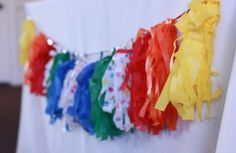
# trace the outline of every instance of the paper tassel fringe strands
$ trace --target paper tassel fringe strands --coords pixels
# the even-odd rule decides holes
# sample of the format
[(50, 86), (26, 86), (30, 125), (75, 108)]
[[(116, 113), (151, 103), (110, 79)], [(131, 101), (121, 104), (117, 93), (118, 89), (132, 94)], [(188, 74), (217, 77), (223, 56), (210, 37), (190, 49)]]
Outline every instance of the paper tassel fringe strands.
[(107, 57), (102, 55), (96, 62), (90, 63), (87, 58), (93, 54), (83, 55), (76, 55), (67, 50), (59, 49), (61, 44), (51, 41), (42, 33), (36, 34), (36, 27), (32, 20), (27, 20), (23, 23), (22, 34), (20, 38), (20, 63), (24, 64), (27, 58), (25, 77), (25, 83), (30, 86), (31, 92), (37, 95), (46, 96), (47, 100), (47, 105), (46, 112), (50, 117), (50, 121), (52, 124), (59, 120), (67, 131), (73, 131), (74, 128), (83, 127), (89, 134), (93, 135), (102, 140), (119, 136), (138, 130), (156, 135), (164, 130), (175, 131), (178, 118), (185, 120), (194, 120), (196, 111), (200, 120), (204, 120), (202, 110), (203, 104), (206, 102), (208, 106), (208, 113), (210, 113), (213, 100), (220, 96), (222, 91), (220, 85), (213, 93), (211, 78), (218, 74), (210, 69), (214, 53), (214, 45), (215, 29), (220, 17), (220, 2), (217, 0), (193, 0), (189, 5), (189, 10), (185, 12), (176, 18), (166, 20), (150, 28), (150, 30), (140, 28), (136, 37), (128, 46), (112, 49)]

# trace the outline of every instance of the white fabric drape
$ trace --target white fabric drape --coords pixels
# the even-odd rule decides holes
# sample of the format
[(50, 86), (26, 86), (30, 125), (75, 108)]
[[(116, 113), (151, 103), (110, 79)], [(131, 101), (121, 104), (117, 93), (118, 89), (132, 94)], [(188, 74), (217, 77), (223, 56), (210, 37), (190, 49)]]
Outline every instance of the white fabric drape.
[(14, 85), (18, 85), (22, 83), (23, 74), (22, 71), (22, 67), (19, 65), (18, 60), (18, 37), (20, 29), (20, 24), (21, 20), (24, 16), (23, 1), (18, 3), (14, 0), (2, 0), (1, 3), (2, 3), (4, 7), (0, 11), (0, 83), (9, 83)]
[(236, 122), (234, 121), (235, 117), (235, 111), (236, 105), (235, 101), (236, 97), (235, 90), (236, 92), (236, 53), (234, 59), (234, 64), (232, 68), (232, 72), (231, 75), (227, 92), (227, 95), (225, 103), (223, 115), (221, 125), (218, 142), (217, 145), (216, 153), (235, 153), (236, 151), (235, 142), (236, 130)]
[[(216, 39), (215, 44), (216, 48), (213, 69), (220, 71), (220, 78), (212, 80), (215, 82), (220, 82), (224, 92), (220, 100), (215, 103), (212, 112), (213, 118), (209, 121), (201, 122), (197, 120), (193, 122), (185, 122), (179, 121), (177, 131), (172, 133), (164, 132), (159, 136), (153, 136), (141, 133), (132, 134), (111, 140), (103, 141), (97, 140), (94, 136), (90, 136), (82, 129), (72, 133), (66, 133), (62, 132), (60, 122), (53, 126), (49, 124), (49, 119), (44, 113), (46, 102), (44, 98), (36, 97), (30, 94), (28, 88), (24, 87), (23, 94), (21, 116), (21, 121), (19, 133), (17, 153), (66, 153), (70, 152), (79, 153), (122, 153), (150, 153), (154, 152), (167, 153), (211, 153), (215, 152), (218, 135), (227, 87), (233, 61), (234, 54), (236, 46), (235, 42), (236, 38), (236, 16), (236, 1), (224, 0), (222, 3), (222, 18), (217, 28)], [(167, 18), (176, 17), (187, 9), (187, 5), (190, 0), (184, 0), (176, 2), (169, 0), (137, 0), (121, 0), (117, 1), (113, 0), (109, 1), (105, 0), (101, 0), (97, 1), (93, 0), (66, 0), (56, 1), (55, 0), (28, 4), (26, 8), (29, 14), (36, 22), (39, 29), (45, 33), (51, 38), (66, 47), (77, 52), (95, 52), (121, 45), (134, 36), (139, 27), (149, 27)]]

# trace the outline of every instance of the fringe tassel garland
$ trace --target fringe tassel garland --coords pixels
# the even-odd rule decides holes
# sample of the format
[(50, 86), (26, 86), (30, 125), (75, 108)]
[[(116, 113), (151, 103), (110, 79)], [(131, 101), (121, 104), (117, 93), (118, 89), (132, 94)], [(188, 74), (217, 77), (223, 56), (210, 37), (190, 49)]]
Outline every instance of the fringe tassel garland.
[[(169, 19), (154, 26), (150, 30), (140, 29), (137, 34), (136, 38), (130, 47), (115, 49), (111, 55), (102, 58), (96, 62), (92, 63), (88, 63), (86, 56), (77, 56), (66, 51), (58, 52), (54, 44), (48, 43), (47, 37), (41, 33), (35, 36), (36, 32), (36, 28), (32, 20), (27, 20), (23, 23), (22, 34), (20, 40), (20, 62), (23, 64), (28, 57), (28, 62), (26, 66), (25, 79), (25, 83), (29, 85), (32, 93), (43, 96), (46, 95), (47, 101), (46, 113), (50, 116), (51, 123), (55, 123), (58, 119), (62, 119), (63, 123), (68, 131), (80, 125), (90, 134), (95, 134), (97, 138), (103, 140), (124, 134), (135, 129), (153, 134), (158, 134), (164, 130), (175, 131), (178, 117), (184, 120), (195, 120), (195, 111), (197, 111), (199, 120), (203, 120), (202, 108), (205, 101), (208, 105), (208, 115), (210, 115), (211, 106), (214, 99), (220, 96), (222, 91), (220, 85), (213, 93), (211, 78), (213, 76), (217, 76), (218, 73), (211, 70), (211, 65), (213, 58), (215, 29), (220, 17), (220, 2), (217, 0), (193, 0), (189, 5), (189, 10), (179, 16), (175, 19)], [(54, 56), (50, 56), (53, 50), (55, 52)], [(180, 37), (177, 36), (179, 31)]]

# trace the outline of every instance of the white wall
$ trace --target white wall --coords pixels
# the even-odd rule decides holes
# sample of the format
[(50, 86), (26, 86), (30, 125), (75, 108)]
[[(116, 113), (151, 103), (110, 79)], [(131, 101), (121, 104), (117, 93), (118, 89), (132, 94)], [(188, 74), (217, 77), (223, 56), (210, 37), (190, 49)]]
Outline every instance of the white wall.
[(0, 83), (9, 83), (14, 85), (21, 84), (22, 82), (23, 77), (22, 68), (18, 63), (18, 53), (19, 55), (18, 46), (18, 40), (20, 32), (22, 19), (23, 20), (25, 17), (24, 5), (27, 1), (31, 1), (29, 0), (1, 0), (2, 5), (3, 3), (3, 8), (0, 12)]

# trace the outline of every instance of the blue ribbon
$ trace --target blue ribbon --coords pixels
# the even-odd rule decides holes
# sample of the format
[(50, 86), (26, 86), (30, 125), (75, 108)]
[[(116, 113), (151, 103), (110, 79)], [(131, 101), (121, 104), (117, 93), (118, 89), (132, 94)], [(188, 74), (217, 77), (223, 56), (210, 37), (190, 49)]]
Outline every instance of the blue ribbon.
[(61, 119), (63, 115), (63, 108), (59, 108), (58, 104), (61, 93), (61, 92), (63, 85), (64, 80), (68, 71), (73, 68), (75, 64), (75, 60), (74, 59), (65, 62), (59, 65), (56, 69), (55, 75), (54, 79), (53, 79), (51, 84), (48, 89), (47, 94), (47, 99), (48, 101), (46, 111), (47, 114), (50, 115), (51, 120), (50, 121), (51, 124), (55, 123), (58, 118)]
[(94, 126), (90, 120), (91, 104), (90, 97), (89, 84), (89, 80), (92, 78), (94, 70), (96, 63), (92, 63), (88, 65), (80, 72), (80, 73), (77, 78), (78, 87), (76, 90), (74, 97), (74, 104), (68, 108), (68, 114), (72, 116), (73, 117), (75, 122), (78, 120), (78, 121), (81, 125), (88, 133), (93, 134), (94, 132)]

